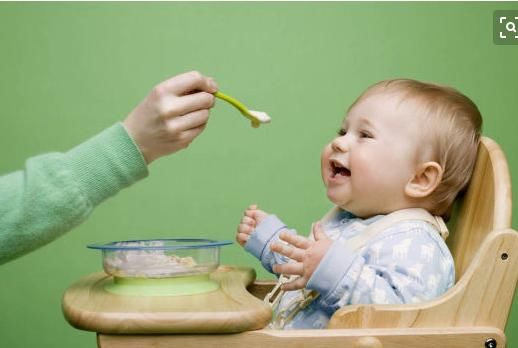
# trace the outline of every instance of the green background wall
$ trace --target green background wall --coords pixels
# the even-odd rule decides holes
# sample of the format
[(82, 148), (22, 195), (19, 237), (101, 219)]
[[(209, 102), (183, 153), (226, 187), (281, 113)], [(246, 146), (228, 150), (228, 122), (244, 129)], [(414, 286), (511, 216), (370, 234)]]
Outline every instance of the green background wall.
[[(180, 72), (196, 69), (216, 79), (222, 91), (234, 95), (254, 109), (267, 111), (273, 118), (272, 124), (255, 130), (228, 105), (218, 102), (205, 133), (185, 151), (152, 164), (150, 177), (102, 204), (84, 224), (47, 246), (0, 267), (0, 346), (7, 347), (95, 347), (94, 334), (73, 329), (63, 319), (60, 304), (63, 291), (79, 277), (101, 269), (100, 255), (85, 248), (86, 243), (122, 239), (185, 236), (204, 236), (217, 239), (232, 239), (243, 208), (256, 201), (266, 210), (274, 212), (295, 228), (304, 231), (330, 207), (320, 181), (319, 157), (322, 147), (334, 136), (347, 106), (370, 84), (386, 78), (408, 77), (453, 85), (472, 98), (484, 114), (484, 133), (497, 140), (507, 154), (512, 174), (518, 173), (518, 123), (517, 72), (518, 46), (495, 46), (492, 40), (492, 14), (496, 9), (518, 9), (518, 3), (73, 3), (0, 3), (0, 174), (23, 168), (25, 159), (44, 152), (65, 151), (124, 117), (156, 83)], [(256, 261), (236, 245), (225, 247), (221, 261), (258, 267), (260, 277), (268, 277)], [(506, 330), (511, 347), (518, 346), (518, 306), (514, 308)], [(513, 224), (517, 228), (518, 207), (515, 203)], [(516, 198), (518, 182), (513, 180)]]

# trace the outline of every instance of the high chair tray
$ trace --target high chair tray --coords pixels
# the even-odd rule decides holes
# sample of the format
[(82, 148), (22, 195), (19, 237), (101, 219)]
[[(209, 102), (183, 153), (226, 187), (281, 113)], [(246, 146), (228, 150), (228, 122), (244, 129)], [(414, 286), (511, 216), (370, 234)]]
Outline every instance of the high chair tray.
[(211, 279), (219, 283), (219, 287), (213, 291), (195, 295), (171, 296), (136, 296), (116, 295), (106, 291), (105, 286), (113, 281), (112, 277), (102, 273), (95, 273), (82, 278), (66, 290), (62, 304), (64, 315), (71, 325), (79, 329), (110, 334), (152, 334), (175, 333), (232, 333), (258, 329), (266, 326), (271, 318), (271, 308), (248, 292), (246, 288), (255, 280), (255, 271), (251, 268), (228, 266), (221, 266), (209, 275)]

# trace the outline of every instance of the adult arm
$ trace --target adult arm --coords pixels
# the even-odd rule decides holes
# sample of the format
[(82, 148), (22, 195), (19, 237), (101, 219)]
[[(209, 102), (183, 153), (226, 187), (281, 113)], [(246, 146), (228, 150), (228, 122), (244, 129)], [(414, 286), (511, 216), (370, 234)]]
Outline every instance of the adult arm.
[(24, 169), (0, 177), (0, 264), (4, 263), (27, 253), (48, 243), (78, 225), (88, 217), (96, 205), (126, 187), (148, 175), (147, 165), (140, 151), (120, 122), (65, 153), (50, 153), (27, 159)]

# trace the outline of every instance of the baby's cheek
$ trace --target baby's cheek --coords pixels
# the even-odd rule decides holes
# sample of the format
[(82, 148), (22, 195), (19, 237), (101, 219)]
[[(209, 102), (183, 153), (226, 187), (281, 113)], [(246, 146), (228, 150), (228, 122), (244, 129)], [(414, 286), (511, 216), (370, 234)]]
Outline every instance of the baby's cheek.
[(351, 154), (350, 161), (351, 169), (353, 176), (359, 177), (370, 176), (372, 173), (376, 163), (379, 160), (360, 153)]
[(379, 164), (377, 159), (369, 158), (366, 156), (357, 155), (351, 157), (351, 167), (352, 171), (351, 176), (354, 183), (360, 187), (357, 187), (365, 191), (375, 190), (377, 183), (383, 180), (383, 172), (379, 170), (378, 164)]

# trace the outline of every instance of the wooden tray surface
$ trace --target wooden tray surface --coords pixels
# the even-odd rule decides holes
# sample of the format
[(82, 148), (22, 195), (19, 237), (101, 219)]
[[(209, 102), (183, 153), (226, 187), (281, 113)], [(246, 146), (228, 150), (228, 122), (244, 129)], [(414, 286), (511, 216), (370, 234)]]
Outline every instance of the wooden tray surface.
[(221, 266), (209, 276), (221, 285), (218, 290), (202, 294), (185, 296), (164, 296), (152, 297), (115, 295), (106, 291), (103, 287), (113, 279), (104, 273), (95, 273), (82, 278), (66, 290), (63, 299), (63, 310), (65, 317), (71, 325), (79, 329), (109, 334), (151, 334), (182, 333), (229, 333), (260, 329), (267, 325), (271, 318), (271, 309), (247, 291), (246, 287), (254, 281), (256, 272), (252, 269), (229, 266)]

